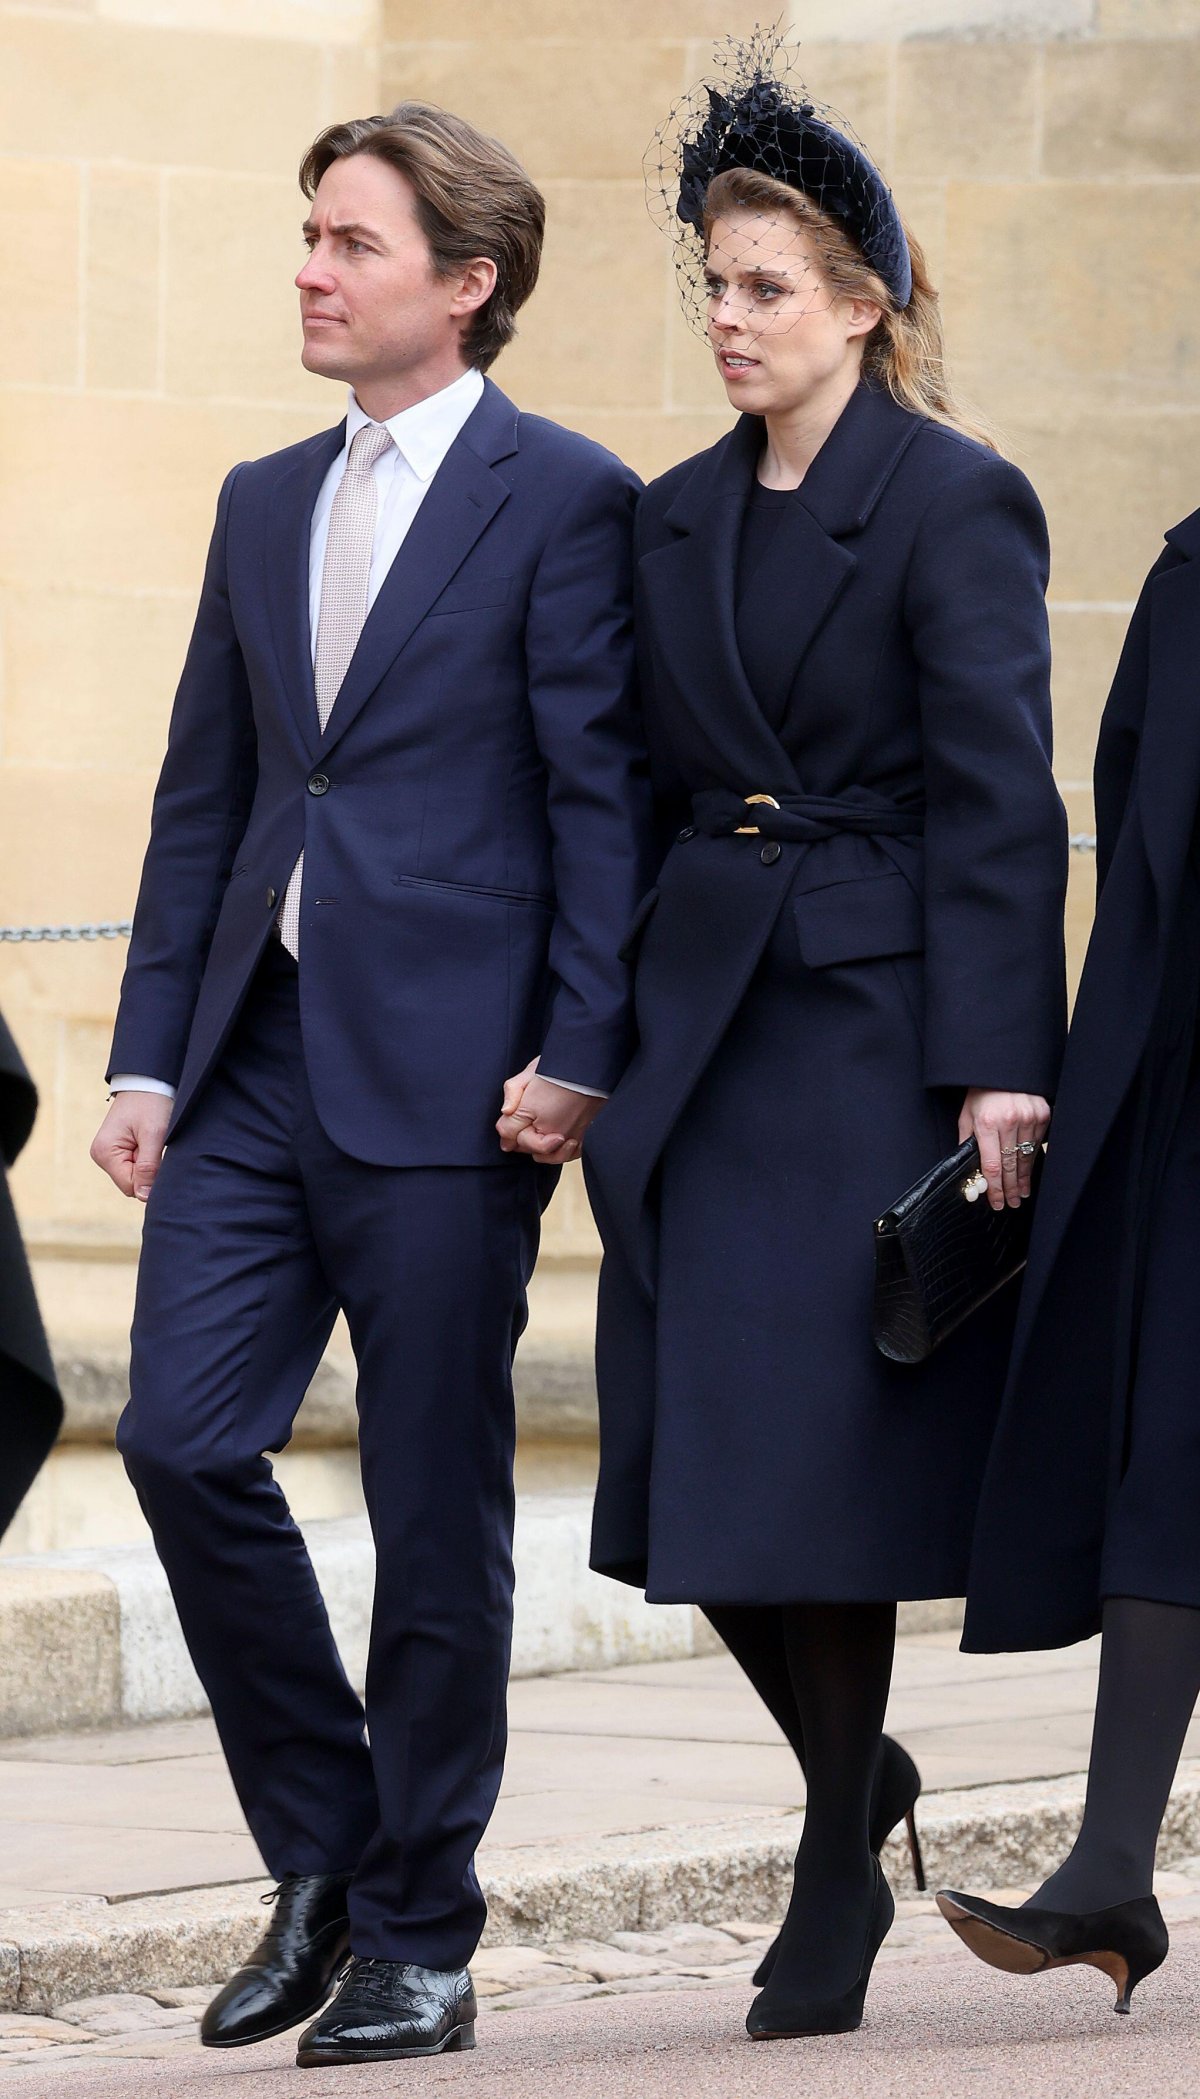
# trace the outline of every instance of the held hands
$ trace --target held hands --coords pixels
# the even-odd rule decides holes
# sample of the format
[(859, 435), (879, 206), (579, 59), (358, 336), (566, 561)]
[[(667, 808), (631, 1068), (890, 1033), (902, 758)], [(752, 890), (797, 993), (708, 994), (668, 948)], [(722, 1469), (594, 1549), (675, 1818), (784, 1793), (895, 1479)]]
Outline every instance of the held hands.
[(559, 1165), (580, 1157), (586, 1130), (604, 1104), (603, 1098), (580, 1094), (537, 1076), (537, 1058), (520, 1073), (506, 1081), (501, 1114), (496, 1126), (504, 1152), (524, 1152), (544, 1163)]
[(973, 1136), (979, 1145), (981, 1167), (988, 1183), (988, 1202), (995, 1211), (1018, 1206), (1031, 1192), (1032, 1155), (1022, 1156), (1018, 1148), (1025, 1143), (1040, 1144), (1045, 1138), (1052, 1117), (1049, 1105), (1042, 1097), (981, 1088), (968, 1090), (959, 1119), (959, 1140), (964, 1143)]
[(123, 1195), (146, 1201), (160, 1165), (173, 1104), (165, 1095), (130, 1090), (117, 1093), (91, 1146), (90, 1157), (112, 1180)]

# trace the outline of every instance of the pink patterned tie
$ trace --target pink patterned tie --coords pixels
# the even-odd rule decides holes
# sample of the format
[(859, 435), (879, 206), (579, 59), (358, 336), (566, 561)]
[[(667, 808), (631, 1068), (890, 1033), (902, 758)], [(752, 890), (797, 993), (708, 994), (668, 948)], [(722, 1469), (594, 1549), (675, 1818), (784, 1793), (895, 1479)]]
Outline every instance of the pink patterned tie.
[[(377, 509), (377, 493), (372, 469), (376, 460), (394, 443), (389, 431), (378, 423), (367, 423), (354, 436), (344, 472), (331, 507), (323, 568), (314, 668), (315, 691), (319, 723), (323, 734), (365, 622)], [(297, 960), (299, 953), (299, 921), (304, 856), (302, 852), (293, 869), (277, 919), (282, 943)]]

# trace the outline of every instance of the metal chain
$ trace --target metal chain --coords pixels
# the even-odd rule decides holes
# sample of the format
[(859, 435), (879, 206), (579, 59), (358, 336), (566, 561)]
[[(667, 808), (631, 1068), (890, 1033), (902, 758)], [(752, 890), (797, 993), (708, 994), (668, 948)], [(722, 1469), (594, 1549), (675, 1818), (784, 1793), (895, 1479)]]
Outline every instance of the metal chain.
[(0, 942), (69, 942), (105, 940), (128, 938), (132, 931), (132, 920), (116, 922), (103, 922), (79, 925), (39, 926), (0, 926)]
[[(129, 938), (132, 932), (132, 920), (75, 925), (43, 926), (0, 926), (0, 942), (77, 942)], [(1096, 851), (1096, 840), (1093, 834), (1081, 833), (1071, 835), (1069, 842), (1073, 851), (1086, 853)]]

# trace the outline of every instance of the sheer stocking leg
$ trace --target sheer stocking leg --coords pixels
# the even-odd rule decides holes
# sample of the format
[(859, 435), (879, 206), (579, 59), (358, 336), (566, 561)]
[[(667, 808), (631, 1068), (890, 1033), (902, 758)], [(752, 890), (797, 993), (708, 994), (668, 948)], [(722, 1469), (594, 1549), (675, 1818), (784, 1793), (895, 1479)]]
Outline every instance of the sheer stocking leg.
[(1109, 1599), (1104, 1605), (1101, 1666), (1084, 1816), (1077, 1840), (1065, 1861), (1031, 1900), (1035, 1903), (1072, 1914), (1096, 1910), (1152, 1893), (1156, 1844), (1187, 1731), (1200, 1690), (1200, 1609), (1122, 1597)]

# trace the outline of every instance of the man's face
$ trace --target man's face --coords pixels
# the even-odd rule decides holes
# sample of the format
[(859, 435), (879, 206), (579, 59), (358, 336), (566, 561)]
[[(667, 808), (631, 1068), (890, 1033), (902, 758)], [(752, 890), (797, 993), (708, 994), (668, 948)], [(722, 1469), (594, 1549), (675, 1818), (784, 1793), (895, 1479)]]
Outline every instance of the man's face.
[(461, 368), (462, 279), (438, 277), (416, 213), (412, 187), (398, 171), (376, 156), (363, 153), (334, 161), (320, 181), (303, 231), (309, 257), (297, 276), (303, 329), (302, 361), (306, 369), (362, 389), (429, 378), (442, 385)]

